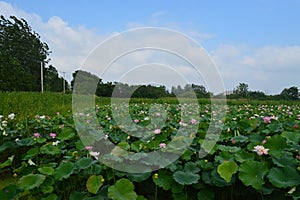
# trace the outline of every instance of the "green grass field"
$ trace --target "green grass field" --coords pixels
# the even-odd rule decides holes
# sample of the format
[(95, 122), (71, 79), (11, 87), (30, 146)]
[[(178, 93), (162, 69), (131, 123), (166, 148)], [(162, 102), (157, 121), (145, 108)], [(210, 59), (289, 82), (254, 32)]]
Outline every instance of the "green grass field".
[[(0, 92), (0, 115), (7, 115), (11, 113), (17, 114), (18, 118), (21, 119), (34, 117), (36, 115), (45, 115), (52, 116), (59, 112), (62, 114), (64, 114), (72, 111), (72, 94), (53, 93), (49, 92), (42, 93), (36, 92)], [(227, 100), (227, 105), (246, 104), (267, 104), (276, 105), (283, 104), (288, 105), (297, 104), (300, 102), (276, 101), (251, 101), (244, 99), (238, 100)], [(160, 103), (178, 103), (177, 98), (164, 98), (162, 99), (131, 99), (130, 102), (133, 103), (138, 103), (145, 102), (149, 103), (153, 102)], [(104, 97), (96, 97), (95, 100), (96, 104), (110, 104), (110, 98)], [(203, 104), (210, 103), (210, 99), (200, 99), (198, 103)]]

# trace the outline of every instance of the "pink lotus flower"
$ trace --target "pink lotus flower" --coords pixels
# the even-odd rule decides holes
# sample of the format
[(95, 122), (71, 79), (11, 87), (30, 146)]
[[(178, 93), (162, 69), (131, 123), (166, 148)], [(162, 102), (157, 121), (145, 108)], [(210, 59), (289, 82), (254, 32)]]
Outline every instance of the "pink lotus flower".
[(263, 145), (267, 142), (264, 138), (264, 140), (262, 142)]
[(161, 143), (159, 144), (160, 148), (166, 148), (166, 144), (165, 143)]
[(190, 123), (192, 124), (196, 124), (197, 122), (197, 120), (193, 118), (194, 119), (191, 119)]
[(35, 133), (33, 134), (35, 138), (39, 138), (40, 137), (40, 133)]
[(86, 146), (85, 149), (89, 151), (92, 150), (93, 147), (91, 146)]
[(268, 153), (269, 149), (265, 149), (262, 145), (259, 145), (255, 146), (253, 151), (257, 153), (257, 154), (261, 156), (261, 155), (266, 154), (264, 155), (268, 155)]
[(161, 130), (159, 129), (155, 129), (154, 132), (156, 134), (160, 134), (161, 132)]
[(271, 117), (267, 116), (265, 117), (263, 117), (264, 123), (271, 123)]
[(298, 129), (298, 124), (295, 124), (294, 127), (296, 129)]
[(55, 138), (57, 135), (54, 133), (50, 133), (49, 136), (53, 138)]
[(134, 119), (134, 123), (139, 123), (139, 119)]

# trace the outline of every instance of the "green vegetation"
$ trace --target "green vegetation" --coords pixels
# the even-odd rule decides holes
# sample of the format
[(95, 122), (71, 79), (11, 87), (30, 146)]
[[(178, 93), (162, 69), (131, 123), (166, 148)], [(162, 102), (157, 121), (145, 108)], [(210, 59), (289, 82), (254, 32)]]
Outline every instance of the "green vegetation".
[[(91, 142), (89, 146), (84, 145), (76, 132), (72, 113), (67, 111), (71, 105), (71, 95), (67, 95), (47, 93), (1, 93), (6, 100), (18, 104), (17, 108), (24, 113), (30, 113), (30, 111), (18, 102), (15, 97), (26, 100), (31, 112), (38, 111), (37, 116), (20, 119), (20, 114), (12, 115), (5, 114), (1, 117), (0, 142), (0, 199), (114, 199), (122, 199), (126, 200), (139, 199), (219, 199), (300, 199), (300, 136), (300, 106), (294, 102), (288, 105), (269, 102), (263, 104), (259, 101), (250, 104), (243, 102), (232, 102), (228, 107), (223, 126), (214, 125), (222, 132), (211, 152), (202, 159), (198, 156), (212, 116), (220, 111), (211, 111), (209, 103), (201, 100), (199, 105), (187, 104), (183, 107), (194, 109), (198, 107), (200, 112), (197, 120), (187, 115), (183, 122), (180, 113), (182, 108), (174, 98), (166, 99), (132, 99), (129, 108), (131, 119), (138, 127), (148, 126), (150, 120), (159, 120), (163, 113), (153, 113), (147, 112), (151, 103), (159, 102), (163, 103), (167, 115), (165, 126), (161, 127), (149, 126), (149, 133), (157, 132), (146, 140), (138, 139), (138, 129), (131, 129), (135, 135), (130, 135), (120, 127), (126, 128), (127, 124), (119, 124), (111, 113), (110, 99), (97, 97), (96, 102), (97, 121), (106, 134), (107, 138), (87, 132)], [(111, 142), (119, 148), (113, 148), (106, 159), (111, 159), (121, 165), (130, 154), (118, 153), (120, 149), (133, 153), (146, 153), (159, 150), (180, 149), (180, 145), (190, 140), (191, 136), (183, 137), (176, 137), (177, 131), (180, 126), (187, 130), (198, 125), (197, 132), (191, 143), (179, 159), (164, 168), (155, 171), (138, 174), (127, 173), (109, 168), (96, 159), (107, 154), (98, 151), (97, 140)], [(75, 115), (83, 122), (81, 128), (86, 126), (88, 130), (94, 120), (90, 111), (86, 109), (85, 113)], [(158, 160), (149, 160), (146, 155), (140, 154), (140, 158), (149, 166), (161, 164)], [(119, 107), (128, 108), (120, 103)], [(43, 116), (49, 111), (49, 116)], [(10, 111), (8, 106), (6, 112)]]

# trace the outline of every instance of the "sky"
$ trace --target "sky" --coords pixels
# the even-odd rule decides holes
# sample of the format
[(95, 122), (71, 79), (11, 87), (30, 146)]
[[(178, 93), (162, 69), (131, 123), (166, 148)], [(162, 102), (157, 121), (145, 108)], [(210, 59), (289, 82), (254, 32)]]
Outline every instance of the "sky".
[[(174, 0), (154, 0), (150, 1), (142, 0), (132, 0), (128, 1), (116, 0), (105, 1), (91, 0), (87, 1), (55, 0), (11, 0), (9, 1), (0, 1), (0, 14), (7, 18), (12, 15), (25, 19), (33, 29), (41, 36), (41, 40), (49, 45), (51, 51), (49, 64), (54, 65), (60, 73), (66, 72), (66, 79), (71, 80), (73, 72), (83, 66), (89, 57), (103, 42), (134, 28), (149, 27), (158, 27), (179, 32), (190, 38), (202, 47), (215, 65), (221, 80), (224, 84), (224, 89), (229, 91), (234, 89), (241, 82), (247, 83), (250, 90), (259, 90), (269, 94), (278, 94), (285, 88), (293, 86), (300, 87), (300, 28), (299, 24), (300, 18), (300, 0), (288, 0), (284, 1), (270, 0), (260, 0), (242, 1), (238, 0), (218, 1), (206, 1), (192, 0), (188, 1)], [(164, 51), (154, 56), (150, 49), (142, 52), (134, 52), (125, 59), (119, 59), (107, 74), (102, 77), (104, 81), (133, 80), (134, 78), (123, 77), (129, 72), (133, 70), (129, 65), (151, 68), (150, 62), (159, 62), (157, 58), (168, 57)], [(169, 59), (161, 59), (161, 65), (151, 66), (158, 70), (157, 66), (170, 65), (161, 71), (165, 80), (176, 76), (168, 74), (170, 66), (189, 83), (211, 84), (211, 81), (205, 81), (205, 77), (199, 78), (195, 77), (195, 72), (189, 69), (187, 64), (169, 55)], [(155, 41), (170, 41), (169, 49), (176, 48), (172, 38), (161, 34)], [(128, 35), (126, 43), (136, 43), (139, 39)], [(110, 47), (116, 49), (123, 45), (124, 40), (117, 44)], [(151, 71), (144, 71), (139, 78), (145, 78)], [(180, 78), (172, 78), (173, 84)], [(187, 54), (187, 56), (200, 56), (193, 54)], [(119, 77), (115, 77), (117, 70)], [(135, 77), (137, 73), (132, 73)]]

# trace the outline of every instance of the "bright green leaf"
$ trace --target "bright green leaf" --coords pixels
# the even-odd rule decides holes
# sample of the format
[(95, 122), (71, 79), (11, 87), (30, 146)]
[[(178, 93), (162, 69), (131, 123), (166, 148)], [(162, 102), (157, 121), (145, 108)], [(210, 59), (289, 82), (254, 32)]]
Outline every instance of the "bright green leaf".
[(34, 158), (38, 153), (38, 148), (32, 148), (30, 149), (26, 152), (26, 153), (23, 158), (23, 160), (28, 160)]
[(108, 188), (108, 197), (114, 200), (136, 200), (138, 196), (134, 190), (134, 186), (132, 182), (131, 182), (127, 179), (122, 178), (122, 179), (119, 180), (113, 185)]
[(73, 129), (69, 128), (64, 128), (62, 132), (58, 134), (57, 138), (62, 141), (71, 139), (72, 138), (75, 136), (75, 133)]
[(37, 169), (39, 170), (38, 171), (43, 174), (48, 175), (53, 175), (54, 173), (54, 169), (51, 167), (41, 167)]
[(46, 178), (44, 175), (38, 174), (31, 174), (24, 176), (19, 179), (18, 183), (20, 188), (24, 190), (28, 190), (38, 187), (43, 183)]
[(287, 145), (286, 140), (285, 138), (279, 135), (275, 135), (268, 139), (265, 145), (266, 146), (264, 147), (269, 149), (269, 154), (275, 157), (280, 157), (282, 154)]
[(96, 161), (90, 158), (84, 157), (82, 158), (81, 158), (77, 161), (77, 165), (79, 169), (85, 169), (89, 167), (98, 161)]
[(93, 175), (89, 177), (86, 183), (86, 186), (89, 192), (93, 194), (97, 194), (97, 193), (99, 189), (103, 184), (104, 180), (102, 176), (103, 175)]
[(74, 163), (70, 162), (64, 162), (60, 164), (59, 167), (57, 167), (54, 174), (55, 178), (56, 179), (61, 180), (65, 178), (67, 178), (73, 173), (74, 167)]
[(228, 161), (223, 163), (218, 166), (217, 171), (222, 178), (228, 183), (232, 180), (231, 179), (232, 175), (236, 173), (238, 170), (238, 166), (235, 162), (231, 161)]

